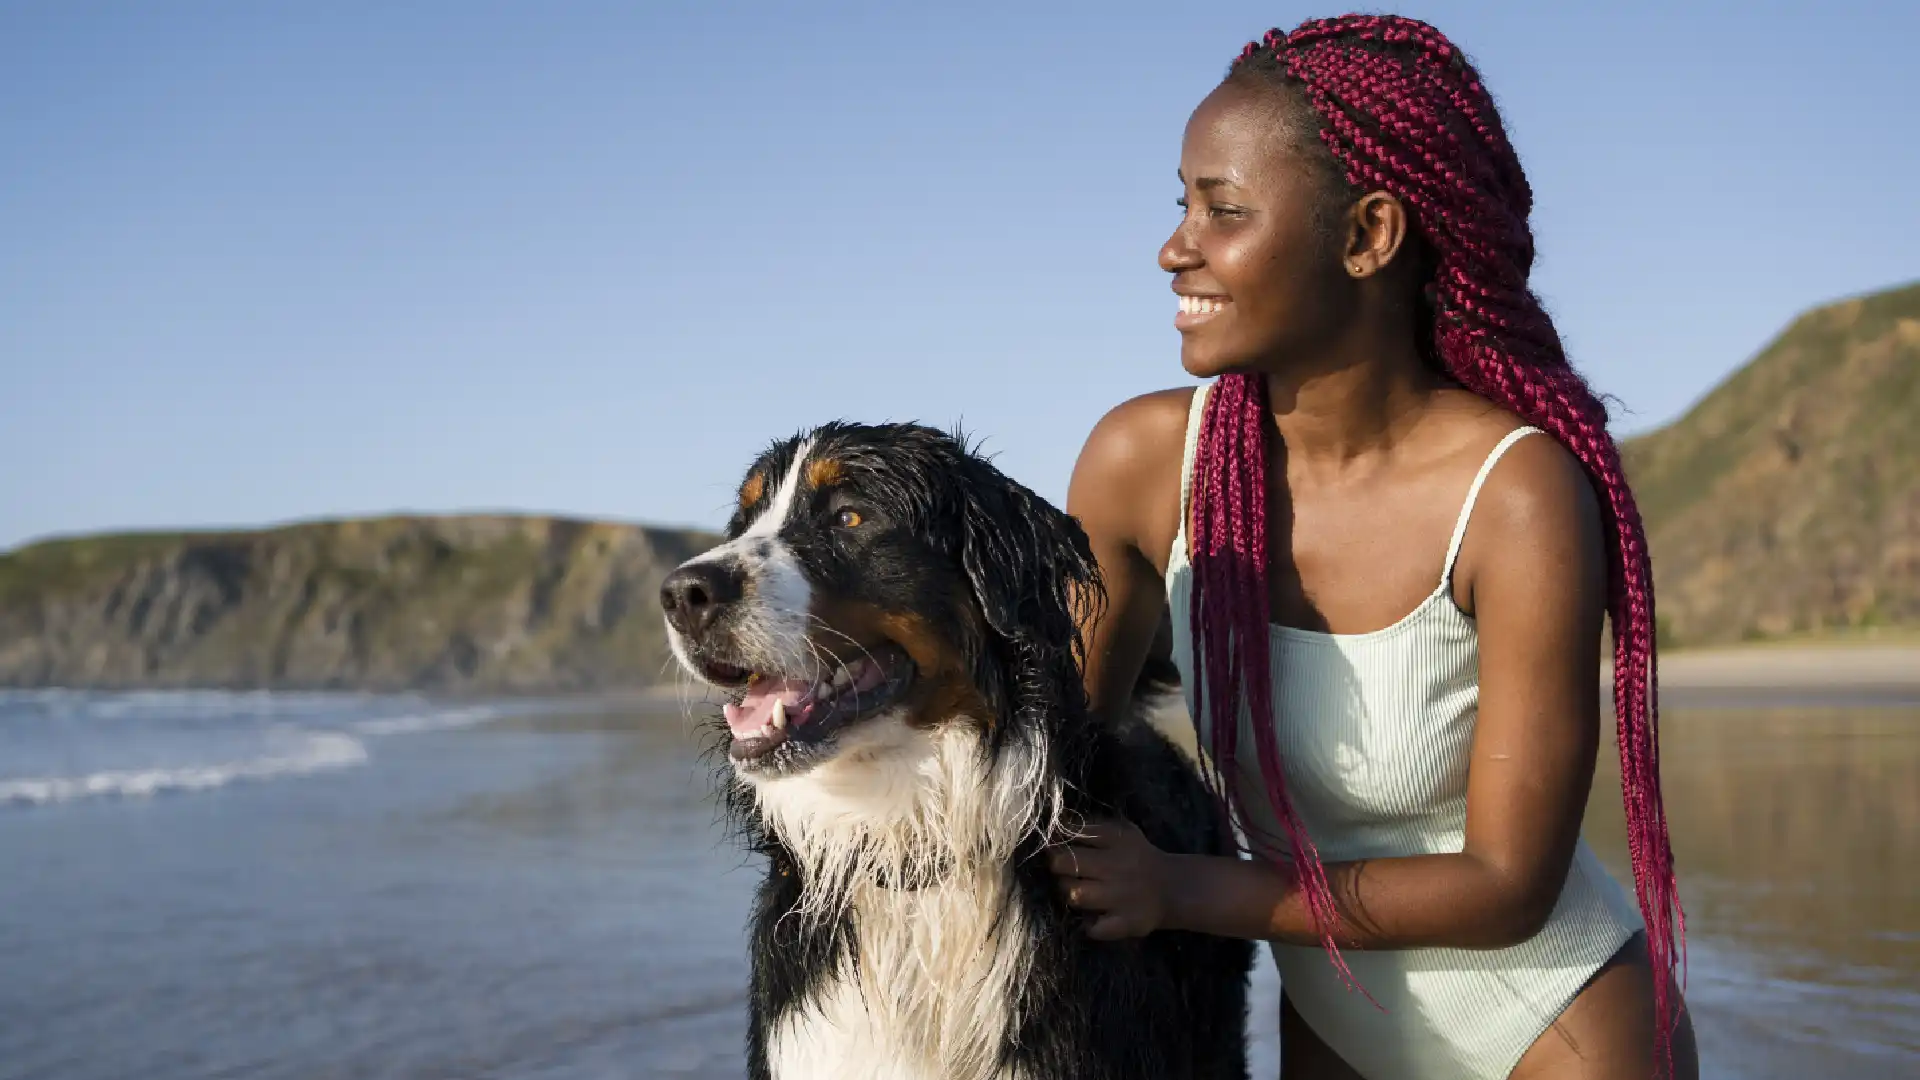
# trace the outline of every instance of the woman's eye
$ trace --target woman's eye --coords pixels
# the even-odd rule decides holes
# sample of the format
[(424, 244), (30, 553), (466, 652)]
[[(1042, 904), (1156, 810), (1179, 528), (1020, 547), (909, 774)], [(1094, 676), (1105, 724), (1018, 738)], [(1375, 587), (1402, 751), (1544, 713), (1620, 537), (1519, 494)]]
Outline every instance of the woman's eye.
[(843, 508), (838, 512), (837, 522), (841, 527), (853, 528), (858, 526), (862, 523), (863, 519), (859, 512), (850, 508)]

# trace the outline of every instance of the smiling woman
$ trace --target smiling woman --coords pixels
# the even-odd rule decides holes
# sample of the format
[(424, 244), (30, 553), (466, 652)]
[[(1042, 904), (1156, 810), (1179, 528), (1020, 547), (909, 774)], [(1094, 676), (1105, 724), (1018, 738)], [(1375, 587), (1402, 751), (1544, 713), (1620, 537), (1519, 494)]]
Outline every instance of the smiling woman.
[[(1109, 616), (1089, 624), (1088, 688), (1098, 710), (1122, 701), (1170, 607), (1174, 650), (1215, 786), (1256, 856), (1251, 861), (1166, 855), (1121, 821), (1055, 853), (1065, 895), (1119, 937), (1174, 927), (1271, 941), (1282, 972), (1285, 1075), (1388, 1078), (1693, 1075), (1692, 1033), (1673, 982), (1678, 909), (1659, 787), (1652, 698), (1652, 600), (1643, 533), (1600, 405), (1563, 354), (1556, 331), (1529, 289), (1531, 191), (1478, 72), (1438, 30), (1407, 18), (1352, 16), (1311, 22), (1251, 44), (1190, 119), (1181, 149), (1182, 221), (1159, 254), (1177, 297), (1182, 366), (1213, 386), (1147, 395), (1112, 410), (1087, 440), (1068, 502), (1088, 530), (1112, 598)], [(1600, 736), (1595, 693), (1603, 618), (1613, 618), (1620, 745), (1638, 908), (1598, 862), (1578, 831)]]

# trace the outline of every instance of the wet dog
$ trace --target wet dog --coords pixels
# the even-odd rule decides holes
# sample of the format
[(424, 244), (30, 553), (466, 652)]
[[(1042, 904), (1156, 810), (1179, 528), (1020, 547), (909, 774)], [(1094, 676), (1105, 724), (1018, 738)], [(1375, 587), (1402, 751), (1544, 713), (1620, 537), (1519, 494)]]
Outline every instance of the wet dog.
[[(1124, 942), (1093, 942), (1058, 896), (1042, 851), (1083, 819), (1122, 813), (1168, 851), (1230, 853), (1233, 840), (1215, 801), (1186, 759), (1138, 714), (1111, 725), (1091, 717), (1082, 684), (1079, 619), (1102, 600), (1096, 565), (1081, 527), (952, 437), (924, 426), (832, 424), (776, 444), (748, 470), (725, 543), (674, 570), (661, 591), (673, 652), (687, 671), (725, 697), (726, 793), (734, 818), (767, 862), (750, 927), (749, 1075), (780, 1080), (1208, 1080), (1245, 1077), (1244, 1027), (1251, 944), (1170, 930)], [(1163, 664), (1142, 681), (1138, 705), (1166, 687)]]

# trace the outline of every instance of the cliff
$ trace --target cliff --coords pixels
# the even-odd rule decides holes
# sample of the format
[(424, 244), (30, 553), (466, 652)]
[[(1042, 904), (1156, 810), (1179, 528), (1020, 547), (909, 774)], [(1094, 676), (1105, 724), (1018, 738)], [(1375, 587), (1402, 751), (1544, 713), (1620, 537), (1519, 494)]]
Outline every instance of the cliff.
[(1818, 308), (1799, 317), (1758, 355), (1673, 424), (1623, 446), (1627, 470), (1649, 531), (1663, 641), (1687, 646), (1835, 630), (1920, 625), (1920, 283)]
[(115, 535), (48, 541), (0, 556), (0, 686), (157, 687), (475, 691), (552, 691), (640, 687), (664, 680), (669, 658), (655, 596), (665, 572), (717, 540), (703, 533), (538, 517), (393, 517), (305, 524), (254, 532)]

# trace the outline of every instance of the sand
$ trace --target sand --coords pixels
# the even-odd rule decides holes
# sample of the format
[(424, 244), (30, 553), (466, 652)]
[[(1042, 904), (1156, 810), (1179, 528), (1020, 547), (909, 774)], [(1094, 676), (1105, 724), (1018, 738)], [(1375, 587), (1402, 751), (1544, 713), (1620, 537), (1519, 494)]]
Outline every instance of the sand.
[(1901, 688), (1920, 690), (1920, 644), (1883, 645), (1851, 644), (1847, 645), (1763, 645), (1718, 649), (1684, 650), (1662, 653), (1659, 662), (1660, 684), (1667, 689), (1784, 689)]

